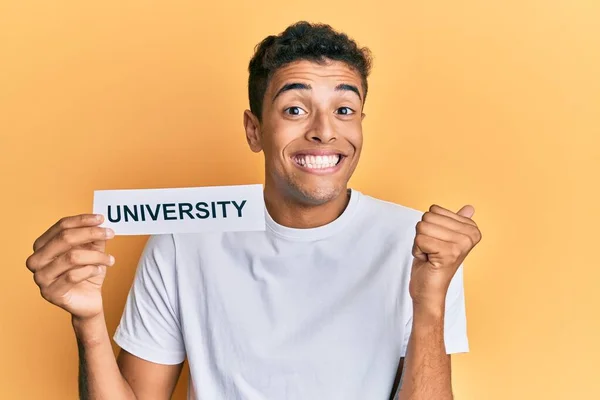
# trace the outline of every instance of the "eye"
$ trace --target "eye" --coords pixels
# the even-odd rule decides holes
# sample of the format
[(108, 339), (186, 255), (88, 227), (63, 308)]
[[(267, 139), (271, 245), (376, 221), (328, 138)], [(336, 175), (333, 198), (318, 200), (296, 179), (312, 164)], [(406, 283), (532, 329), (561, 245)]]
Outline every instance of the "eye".
[(306, 114), (306, 111), (301, 108), (296, 106), (292, 106), (285, 109), (284, 112), (289, 115), (302, 115)]
[(341, 107), (337, 109), (336, 112), (341, 115), (349, 115), (354, 114), (354, 110), (348, 107)]

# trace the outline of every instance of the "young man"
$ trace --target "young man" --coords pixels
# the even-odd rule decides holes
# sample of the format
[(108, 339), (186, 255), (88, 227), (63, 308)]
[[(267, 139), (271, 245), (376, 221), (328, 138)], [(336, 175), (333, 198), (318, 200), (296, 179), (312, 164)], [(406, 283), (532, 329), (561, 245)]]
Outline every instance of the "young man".
[(105, 254), (105, 242), (115, 234), (99, 226), (102, 217), (87, 215), (63, 218), (35, 241), (34, 252), (26, 261), (44, 298), (70, 312), (79, 347), (81, 363), (80, 390), (83, 399), (170, 399), (185, 358), (190, 366), (190, 398), (264, 400), (401, 399), (452, 399), (449, 354), (468, 350), (462, 280), (462, 261), (482, 236), (471, 218), (475, 210), (469, 205), (455, 213), (435, 204), (425, 213), (369, 197), (346, 186), (359, 160), (362, 144), (362, 123), (370, 61), (369, 51), (326, 25), (297, 24), (261, 42), (249, 66), (250, 109), (243, 114), (247, 140), (252, 151), (265, 153), (266, 231), (152, 236), (144, 249), (115, 339), (123, 350), (115, 361), (102, 309), (101, 286), (114, 257)]

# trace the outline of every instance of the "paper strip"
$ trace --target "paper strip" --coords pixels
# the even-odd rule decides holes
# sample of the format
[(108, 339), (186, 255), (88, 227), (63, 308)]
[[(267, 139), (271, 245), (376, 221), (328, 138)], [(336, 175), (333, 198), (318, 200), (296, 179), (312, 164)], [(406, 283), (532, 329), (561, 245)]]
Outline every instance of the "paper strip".
[(262, 185), (248, 185), (154, 189), (116, 190), (99, 190), (94, 192), (93, 213), (104, 215), (105, 221), (101, 226), (113, 229), (116, 235), (136, 235), (205, 232), (232, 231), (256, 231), (265, 230), (264, 202)]

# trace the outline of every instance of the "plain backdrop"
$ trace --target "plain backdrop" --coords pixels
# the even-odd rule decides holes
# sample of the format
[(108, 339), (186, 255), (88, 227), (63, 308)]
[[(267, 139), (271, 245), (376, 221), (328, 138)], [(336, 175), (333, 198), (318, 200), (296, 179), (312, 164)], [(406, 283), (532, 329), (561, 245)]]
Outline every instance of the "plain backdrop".
[[(299, 20), (328, 23), (372, 49), (375, 59), (365, 111), (363, 155), (351, 185), (367, 194), (425, 211), (433, 202), (456, 211), (465, 203), (474, 204), (484, 239), (466, 260), (465, 284), (471, 353), (453, 357), (453, 379), (457, 400), (556, 399), (600, 399), (598, 375), (600, 324), (599, 272), (600, 96), (600, 1), (564, 0), (355, 1), (331, 2), (308, 0), (296, 2), (258, 1), (108, 1), (98, 2), (3, 0), (0, 4), (0, 247), (2, 256), (0, 286), (0, 399), (77, 399), (77, 351), (68, 314), (44, 301), (24, 264), (35, 238), (62, 216), (91, 212), (94, 189), (144, 188), (263, 183), (263, 157), (250, 152), (245, 141), (241, 118), (247, 105), (247, 64), (257, 42)], [(118, 260), (105, 281), (104, 296), (109, 333), (117, 326), (145, 237), (117, 237), (107, 248)], [(184, 399), (188, 372), (181, 379), (174, 399)]]

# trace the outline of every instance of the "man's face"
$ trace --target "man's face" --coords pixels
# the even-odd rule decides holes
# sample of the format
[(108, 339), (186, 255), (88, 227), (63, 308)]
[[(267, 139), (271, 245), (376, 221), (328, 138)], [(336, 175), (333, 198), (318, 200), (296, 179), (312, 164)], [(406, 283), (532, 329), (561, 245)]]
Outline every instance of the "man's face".
[(345, 192), (348, 182), (358, 163), (362, 144), (362, 110), (364, 95), (360, 75), (343, 62), (329, 61), (326, 65), (307, 61), (298, 61), (283, 67), (275, 72), (269, 83), (263, 102), (262, 120), (260, 124), (253, 118), (256, 128), (250, 133), (248, 125), (250, 114), (246, 114), (246, 130), (251, 148), (255, 151), (264, 151), (267, 183), (286, 197), (307, 205), (319, 205), (334, 199)]

